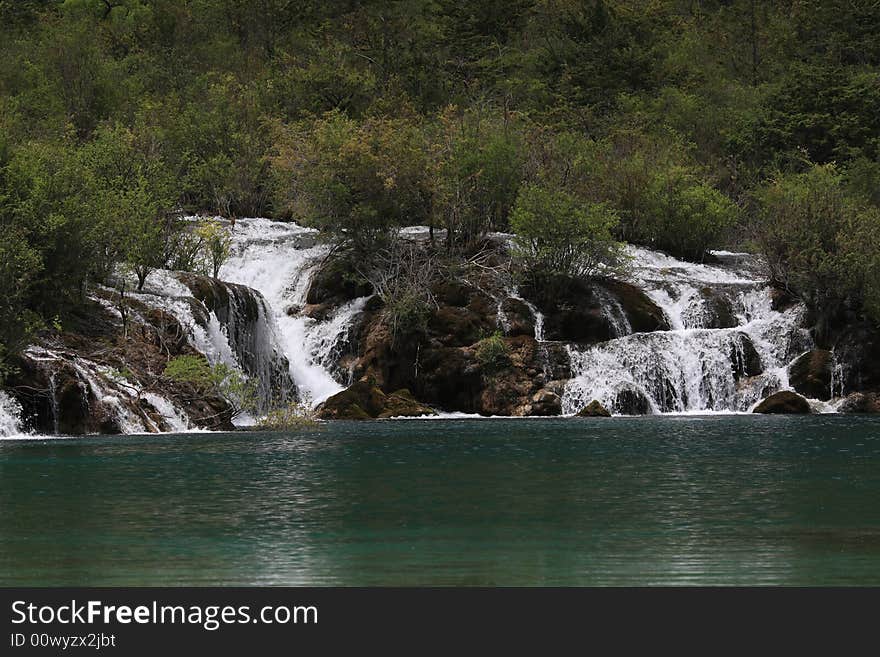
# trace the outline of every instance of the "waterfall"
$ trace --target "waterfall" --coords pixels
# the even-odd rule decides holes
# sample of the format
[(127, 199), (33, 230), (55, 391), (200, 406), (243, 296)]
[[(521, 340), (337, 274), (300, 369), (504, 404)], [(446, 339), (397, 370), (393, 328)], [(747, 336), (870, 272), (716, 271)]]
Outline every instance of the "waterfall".
[(21, 420), (21, 406), (16, 400), (2, 391), (0, 391), (0, 438), (18, 435), (22, 433)]
[[(89, 432), (134, 434), (186, 430), (192, 427), (185, 413), (167, 399), (156, 392), (140, 391), (136, 382), (127, 380), (117, 371), (76, 354), (32, 345), (23, 355), (42, 370), (49, 389), (42, 393), (47, 402), (53, 433), (62, 433), (72, 420)], [(75, 400), (75, 414), (68, 406), (66, 418), (61, 416), (65, 412), (58, 397), (66, 394), (64, 387), (75, 392), (67, 398)]]
[(186, 330), (189, 343), (204, 355), (212, 365), (222, 363), (241, 372), (256, 383), (260, 412), (265, 412), (273, 406), (292, 398), (295, 394), (295, 387), (289, 371), (289, 364), (279, 339), (274, 316), (262, 294), (248, 287), (190, 274), (159, 270), (151, 274), (143, 291), (130, 294), (133, 298), (172, 314)]
[(686, 263), (648, 249), (628, 247), (631, 263), (630, 277), (665, 313), (673, 330), (632, 334), (623, 323), (626, 315), (605, 299), (605, 312), (619, 338), (584, 348), (568, 346), (574, 377), (566, 385), (563, 396), (563, 413), (575, 413), (595, 398), (614, 413), (726, 411), (747, 411), (770, 392), (788, 387), (788, 362), (810, 347), (809, 334), (802, 328), (804, 308), (798, 305), (783, 312), (773, 310), (769, 290), (761, 277), (756, 257), (718, 251), (719, 265)]
[(347, 341), (355, 319), (363, 309), (366, 298), (357, 299), (336, 309), (333, 315), (321, 321), (302, 314), (312, 276), (329, 252), (329, 247), (317, 242), (316, 231), (293, 223), (282, 223), (259, 218), (237, 220), (233, 234), (232, 255), (219, 272), (224, 280), (248, 286), (260, 292), (266, 300), (278, 333), (281, 348), (289, 363), (289, 371), (301, 395), (315, 404), (342, 390), (348, 379), (337, 368), (339, 350)]

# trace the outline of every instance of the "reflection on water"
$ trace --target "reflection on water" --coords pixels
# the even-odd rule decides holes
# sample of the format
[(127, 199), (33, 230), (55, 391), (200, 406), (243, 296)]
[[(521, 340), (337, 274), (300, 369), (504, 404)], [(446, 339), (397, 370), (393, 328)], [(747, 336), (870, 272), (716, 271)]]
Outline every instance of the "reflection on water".
[(808, 584), (880, 584), (880, 421), (866, 417), (816, 416), (806, 418), (717, 416), (711, 417), (392, 422), (337, 423), (297, 434), (251, 433), (0, 442), (0, 585), (266, 584), (429, 585)]

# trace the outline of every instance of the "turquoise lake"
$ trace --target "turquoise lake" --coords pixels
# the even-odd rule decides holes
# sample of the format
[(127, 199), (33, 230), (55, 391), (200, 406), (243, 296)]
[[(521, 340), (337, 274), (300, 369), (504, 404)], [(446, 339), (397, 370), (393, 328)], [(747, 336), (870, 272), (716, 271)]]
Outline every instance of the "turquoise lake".
[(160, 435), (0, 441), (0, 585), (880, 585), (880, 418), (832, 415), (799, 417), (723, 415), (596, 419), (487, 419), (338, 422), (299, 432)]

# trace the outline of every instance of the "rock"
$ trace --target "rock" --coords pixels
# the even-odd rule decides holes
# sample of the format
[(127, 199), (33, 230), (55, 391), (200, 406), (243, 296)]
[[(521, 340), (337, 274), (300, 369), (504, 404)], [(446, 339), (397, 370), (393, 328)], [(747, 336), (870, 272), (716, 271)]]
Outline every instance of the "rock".
[(334, 308), (330, 303), (322, 303), (320, 304), (307, 304), (300, 308), (296, 308), (294, 312), (290, 312), (294, 308), (288, 309), (288, 315), (293, 316), (301, 314), (317, 321), (325, 321), (331, 317), (333, 312)]
[(789, 382), (795, 390), (805, 396), (826, 401), (831, 397), (832, 355), (830, 351), (819, 349), (814, 349), (797, 358), (789, 367)]
[(632, 328), (633, 332), (648, 332), (662, 330), (669, 330), (670, 326), (664, 312), (639, 288), (623, 281), (607, 279), (597, 283), (605, 288), (609, 292), (615, 296), (622, 307)]
[(586, 406), (577, 413), (577, 417), (611, 417), (611, 413), (603, 407), (598, 400), (593, 400)]
[(402, 416), (414, 417), (435, 414), (434, 410), (417, 401), (407, 389), (401, 389), (387, 395), (367, 381), (358, 381), (347, 389), (329, 398), (323, 403), (318, 412), (318, 418), (323, 419), (348, 420), (361, 420)]
[(880, 393), (860, 393), (856, 392), (847, 396), (837, 409), (841, 413), (863, 413), (876, 414), (880, 413)]
[(467, 308), (463, 308), (451, 306), (441, 306), (430, 317), (428, 325), (430, 335), (436, 339), (445, 346), (454, 346), (458, 347), (471, 345), (478, 341), (486, 334), (490, 334), (495, 325), (484, 321), (483, 317)]
[(738, 333), (738, 340), (731, 348), (730, 358), (735, 379), (738, 380), (759, 375), (763, 370), (762, 361), (750, 337), (744, 333)]
[(771, 307), (774, 311), (783, 312), (797, 304), (798, 300), (793, 294), (782, 288), (778, 287), (770, 287)]
[(446, 279), (432, 287), (432, 293), (439, 304), (447, 305), (457, 307), (464, 307), (469, 304), (471, 293), (471, 287), (461, 281), (453, 279)]
[(317, 416), (322, 419), (366, 419), (375, 418), (386, 409), (386, 395), (376, 387), (365, 381), (358, 381), (346, 389), (330, 397), (322, 404)]
[(535, 336), (535, 320), (532, 312), (526, 303), (519, 299), (508, 297), (501, 303), (501, 312), (505, 315), (508, 325), (505, 333), (509, 336), (516, 336), (520, 335)]
[(700, 294), (703, 300), (705, 319), (703, 322), (703, 328), (716, 329), (735, 328), (738, 324), (730, 299), (717, 289), (708, 287), (705, 287), (700, 290)]
[(624, 389), (618, 392), (612, 405), (617, 413), (625, 415), (647, 415), (652, 413), (652, 406), (650, 400), (640, 391), (632, 389)]
[(372, 294), (373, 290), (369, 283), (363, 280), (356, 274), (354, 269), (345, 257), (335, 257), (325, 261), (311, 280), (306, 297), (307, 304), (323, 304), (338, 305), (354, 299)]
[(528, 414), (534, 416), (553, 416), (560, 415), (562, 411), (561, 397), (555, 392), (544, 388), (535, 393), (532, 397), (531, 402), (531, 408)]
[(437, 413), (431, 408), (422, 404), (415, 399), (410, 391), (406, 389), (402, 389), (394, 392), (387, 396), (385, 409), (378, 416), (379, 418), (402, 417), (414, 417), (436, 415)]
[(626, 282), (607, 279), (591, 281), (564, 279), (555, 287), (555, 293), (549, 294), (527, 287), (523, 288), (523, 293), (544, 315), (544, 335), (549, 340), (590, 344), (606, 341), (620, 336), (608, 316), (613, 315), (603, 306), (608, 303), (607, 295), (611, 296), (619, 305), (633, 332), (646, 332), (658, 330), (668, 330), (669, 326), (663, 311), (638, 288)]
[(754, 413), (771, 414), (808, 414), (812, 412), (809, 403), (803, 396), (791, 391), (780, 391), (764, 399), (753, 411)]
[(835, 392), (843, 391), (871, 391), (880, 390), (880, 329), (864, 321), (846, 326), (833, 343), (834, 358), (837, 369), (835, 377)]

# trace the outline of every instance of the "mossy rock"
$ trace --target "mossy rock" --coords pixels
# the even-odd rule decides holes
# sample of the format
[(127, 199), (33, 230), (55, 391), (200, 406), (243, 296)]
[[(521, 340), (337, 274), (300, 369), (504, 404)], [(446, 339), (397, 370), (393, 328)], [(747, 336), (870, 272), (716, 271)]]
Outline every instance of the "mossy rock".
[(422, 404), (416, 400), (408, 389), (400, 389), (386, 396), (386, 408), (377, 416), (380, 418), (403, 417), (418, 417), (423, 416), (436, 415), (436, 411)]
[(362, 420), (396, 417), (414, 417), (436, 414), (434, 410), (418, 402), (408, 390), (402, 389), (387, 395), (367, 381), (359, 381), (343, 391), (327, 399), (318, 411), (319, 419)]
[(593, 400), (577, 413), (577, 417), (611, 417), (611, 413), (597, 400)]
[(385, 409), (386, 395), (380, 390), (366, 381), (358, 381), (348, 388), (327, 399), (322, 405), (318, 412), (318, 418), (323, 419), (336, 419), (359, 420), (375, 418)]

